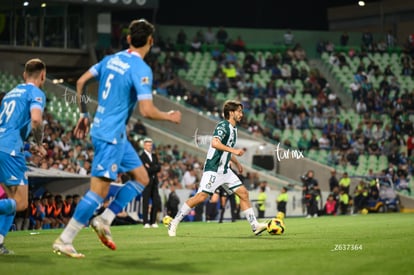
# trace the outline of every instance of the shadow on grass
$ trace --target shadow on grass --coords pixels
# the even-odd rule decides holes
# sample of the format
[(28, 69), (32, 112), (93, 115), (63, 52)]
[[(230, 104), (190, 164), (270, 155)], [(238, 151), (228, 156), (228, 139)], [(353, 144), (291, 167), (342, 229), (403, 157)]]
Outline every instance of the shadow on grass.
[(0, 258), (0, 267), (2, 263), (8, 264), (12, 263), (15, 264), (25, 264), (23, 265), (37, 264), (42, 265), (51, 263), (51, 260), (47, 260), (43, 257), (32, 256), (24, 255), (19, 255), (16, 254), (12, 255), (1, 255)]
[(104, 257), (99, 259), (100, 265), (102, 267), (114, 270), (118, 269), (122, 269), (123, 272), (134, 271), (147, 272), (156, 272), (160, 274), (202, 274), (207, 272), (203, 269), (186, 261), (182, 262), (166, 263), (165, 259), (159, 258), (138, 258), (132, 259), (130, 255), (128, 259), (121, 255)]

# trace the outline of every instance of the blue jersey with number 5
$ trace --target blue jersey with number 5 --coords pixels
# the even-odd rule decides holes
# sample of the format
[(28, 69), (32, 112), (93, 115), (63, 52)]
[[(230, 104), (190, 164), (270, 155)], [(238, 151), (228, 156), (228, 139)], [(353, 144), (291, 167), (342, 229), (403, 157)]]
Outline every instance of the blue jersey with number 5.
[(0, 109), (0, 151), (15, 155), (23, 151), (23, 144), (29, 135), (31, 130), (31, 115), (30, 111), (34, 108), (44, 109), (46, 100), (43, 92), (36, 86), (30, 83), (28, 84), (20, 84), (5, 95), (2, 101)]
[(142, 100), (152, 99), (152, 73), (151, 69), (137, 53), (126, 50), (106, 57), (100, 62), (91, 67), (90, 71), (99, 82), (98, 104), (91, 131), (91, 136), (114, 144), (126, 142), (126, 125), (135, 108), (137, 101)]

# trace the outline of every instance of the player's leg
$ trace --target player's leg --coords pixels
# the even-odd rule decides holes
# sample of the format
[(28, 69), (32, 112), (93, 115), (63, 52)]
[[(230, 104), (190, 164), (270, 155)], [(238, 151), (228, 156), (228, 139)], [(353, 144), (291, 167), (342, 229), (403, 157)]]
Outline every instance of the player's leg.
[(133, 200), (136, 197), (141, 195), (149, 181), (148, 173), (147, 172), (135, 150), (129, 142), (125, 142), (123, 150), (123, 154), (119, 169), (119, 172), (128, 172), (131, 177), (131, 180), (127, 181), (118, 191), (115, 195), (114, 199), (105, 210), (99, 217), (103, 220), (105, 224), (110, 225), (115, 218), (115, 216), (123, 210), (129, 202)]
[(217, 173), (212, 172), (204, 172), (200, 181), (200, 185), (196, 195), (188, 199), (182, 206), (175, 217), (170, 223), (168, 227), (168, 233), (170, 237), (176, 236), (176, 229), (178, 225), (186, 215), (188, 215), (193, 207), (203, 202), (207, 199), (209, 195), (213, 194), (215, 189), (218, 187), (220, 181), (217, 176)]
[[(83, 197), (78, 204), (72, 217), (59, 237), (53, 245), (54, 252), (72, 257), (79, 258), (84, 257), (84, 255), (76, 251), (72, 244), (76, 236), (83, 227), (89, 224), (90, 219), (93, 215), (96, 209), (101, 205), (109, 190), (110, 182), (116, 180), (119, 166), (123, 154), (124, 144), (112, 144), (99, 140), (92, 140), (95, 150), (95, 155), (92, 164), (92, 176), (90, 184), (90, 189)], [(115, 245), (112, 240), (108, 226), (104, 228), (102, 229), (98, 235), (102, 242), (112, 249), (115, 249)], [(102, 239), (104, 238), (105, 242)]]
[(233, 171), (229, 170), (227, 174), (226, 173), (226, 178), (225, 182), (228, 182), (228, 187), (232, 190), (239, 196), (240, 200), (240, 209), (244, 214), (252, 229), (255, 234), (258, 235), (262, 233), (266, 228), (266, 223), (259, 223), (257, 220), (249, 198), (249, 193), (238, 177), (234, 173)]
[(15, 156), (11, 156), (1, 152), (0, 157), (0, 182), (2, 182), (2, 188), (7, 193), (7, 197), (0, 199), (0, 254), (13, 254), (13, 252), (5, 248), (4, 244), (4, 240), (13, 222), (16, 212), (25, 210), (28, 206), (28, 183), (26, 175), (25, 177), (26, 167), (24, 157), (23, 155)]

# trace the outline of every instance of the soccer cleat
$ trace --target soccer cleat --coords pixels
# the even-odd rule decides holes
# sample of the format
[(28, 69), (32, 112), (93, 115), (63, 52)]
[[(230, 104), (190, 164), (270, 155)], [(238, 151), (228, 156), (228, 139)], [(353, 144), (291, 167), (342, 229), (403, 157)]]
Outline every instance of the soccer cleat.
[(13, 255), (14, 253), (14, 251), (10, 250), (7, 249), (4, 245), (5, 244), (0, 244), (0, 255)]
[(111, 250), (115, 250), (116, 246), (112, 239), (112, 238), (109, 226), (105, 224), (103, 220), (99, 216), (94, 218), (93, 218), (90, 224), (98, 236), (101, 242)]
[(59, 237), (53, 244), (53, 252), (59, 255), (65, 255), (69, 257), (76, 258), (83, 258), (85, 257), (84, 254), (80, 253), (78, 253), (75, 249), (72, 244), (66, 244), (61, 241)]
[(151, 228), (150, 223), (149, 225), (148, 223), (144, 225), (145, 230), (146, 229)]
[(261, 233), (267, 229), (267, 224), (265, 223), (259, 223), (256, 225), (256, 229), (253, 231), (255, 235), (260, 235)]
[(155, 223), (151, 225), (151, 228), (158, 228), (159, 227), (157, 223)]
[(176, 235), (176, 233), (177, 225), (171, 221), (168, 225), (168, 235), (171, 237), (175, 237)]

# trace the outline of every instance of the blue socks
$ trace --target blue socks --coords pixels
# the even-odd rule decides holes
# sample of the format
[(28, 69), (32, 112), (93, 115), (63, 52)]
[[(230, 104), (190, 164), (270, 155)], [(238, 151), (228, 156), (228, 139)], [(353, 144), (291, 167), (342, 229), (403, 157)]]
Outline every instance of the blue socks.
[(0, 235), (2, 235), (5, 237), (9, 231), (13, 223), (15, 215), (15, 213), (11, 214), (5, 215), (0, 215)]
[(124, 208), (132, 199), (141, 194), (145, 187), (141, 184), (136, 181), (129, 180), (131, 181), (126, 182), (124, 186), (120, 189), (118, 191), (115, 195), (115, 197), (108, 207), (115, 215), (121, 212)]
[(13, 224), (14, 218), (16, 211), (16, 204), (15, 200), (11, 199), (1, 199), (0, 202), (0, 235), (5, 236), (6, 236), (9, 231), (12, 224)]
[(15, 200), (11, 199), (1, 199), (0, 202), (0, 215), (4, 215), (13, 214), (13, 216), (16, 211), (16, 204)]
[(81, 200), (77, 206), (74, 213), (73, 218), (80, 223), (84, 224), (88, 224), (89, 220), (93, 215), (95, 211), (103, 201), (103, 198), (91, 191), (88, 191)]

